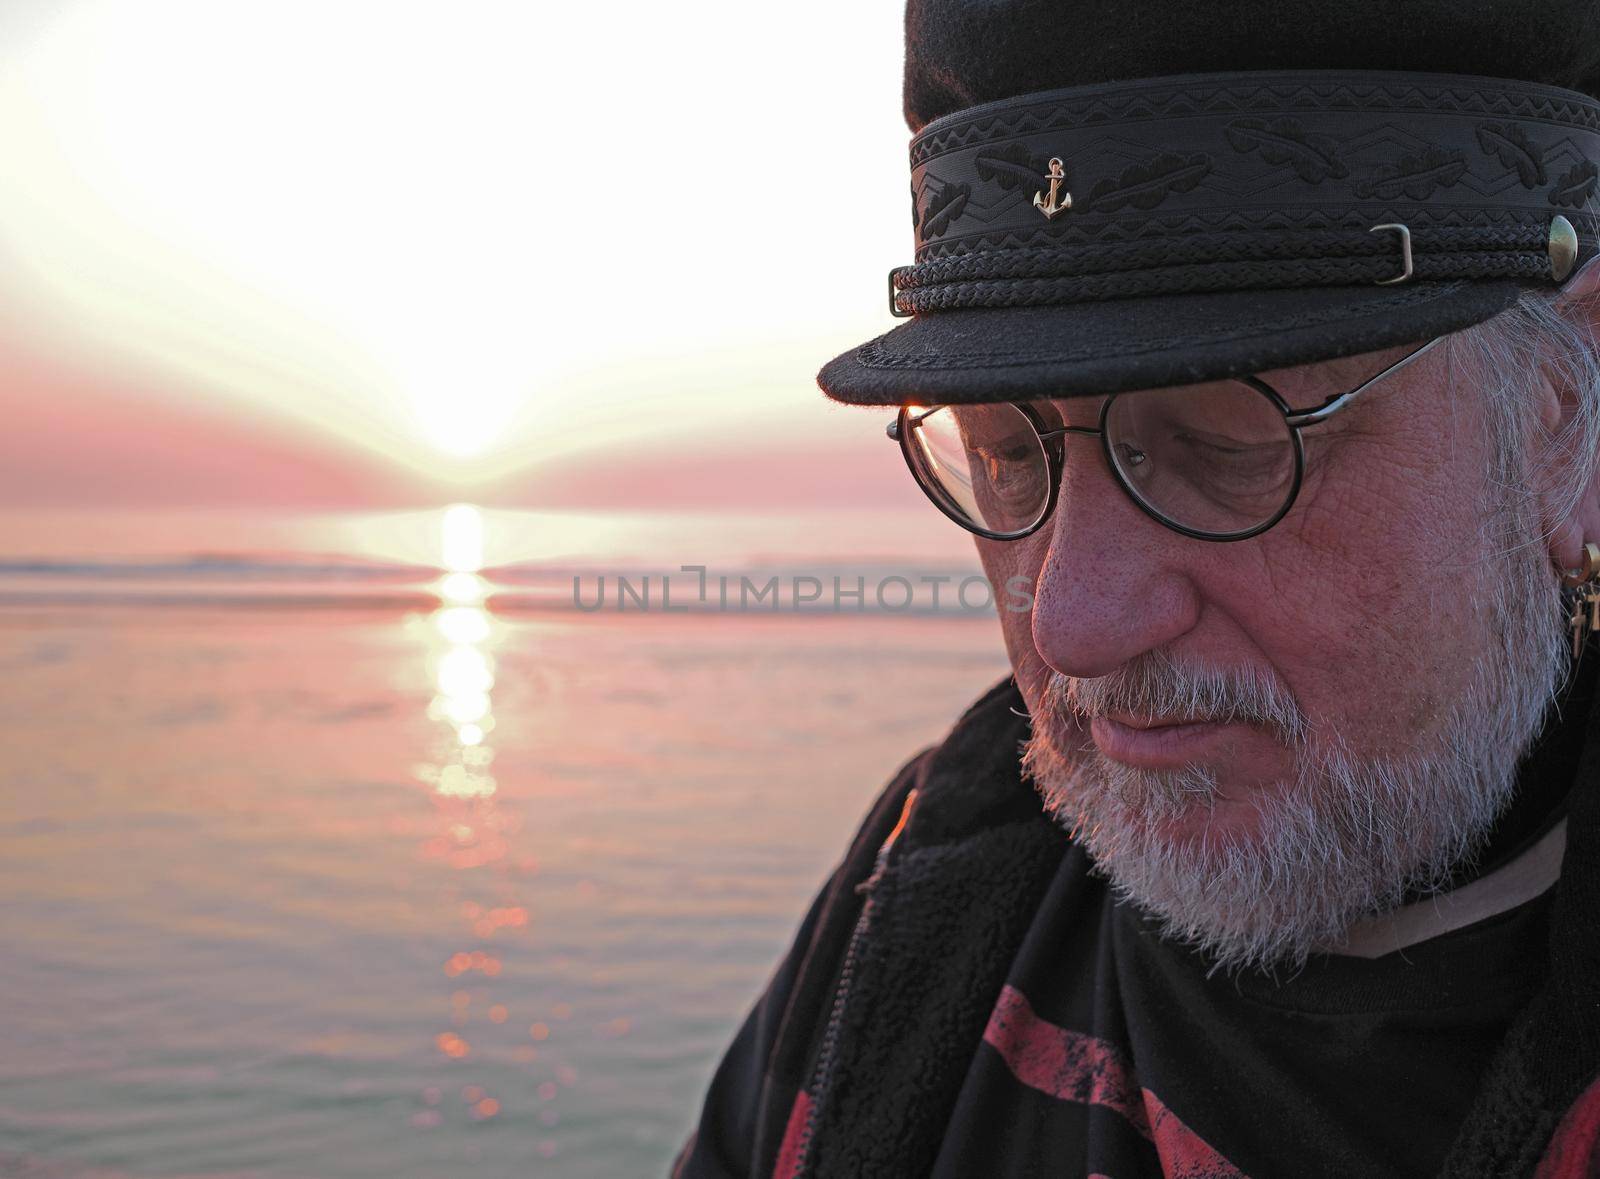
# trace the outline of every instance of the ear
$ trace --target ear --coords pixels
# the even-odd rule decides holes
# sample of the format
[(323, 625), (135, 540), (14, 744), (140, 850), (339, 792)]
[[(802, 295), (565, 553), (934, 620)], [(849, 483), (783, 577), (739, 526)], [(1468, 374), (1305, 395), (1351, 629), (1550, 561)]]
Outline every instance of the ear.
[[(1596, 472), (1574, 504), (1557, 503), (1552, 478), (1542, 480), (1551, 558), (1558, 569), (1566, 571), (1580, 566), (1584, 542), (1600, 542), (1600, 472)], [(1541, 419), (1546, 439), (1557, 437), (1572, 418), (1581, 397), (1597, 395), (1597, 391), (1574, 389), (1571, 372), (1546, 370), (1542, 384)], [(1571, 314), (1582, 315), (1600, 341), (1600, 256), (1589, 260), (1565, 283), (1555, 298), (1556, 304)], [(1542, 461), (1536, 469), (1553, 472), (1580, 461), (1594, 462), (1594, 456), (1580, 456), (1561, 449), (1541, 454)]]

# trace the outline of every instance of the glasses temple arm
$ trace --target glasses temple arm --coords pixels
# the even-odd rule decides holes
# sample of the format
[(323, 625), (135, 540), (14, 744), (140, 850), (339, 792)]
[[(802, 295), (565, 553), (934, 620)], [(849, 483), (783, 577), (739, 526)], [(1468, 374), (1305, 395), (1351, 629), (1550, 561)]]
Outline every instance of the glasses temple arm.
[[(898, 440), (900, 436), (900, 416), (898, 415), (889, 422), (886, 428), (886, 435), (893, 440)], [(908, 424), (914, 426), (936, 411), (938, 407), (924, 411), (909, 418)]]
[(1413, 361), (1442, 341), (1445, 337), (1439, 336), (1417, 348), (1349, 391), (1335, 396), (1312, 409), (1288, 415), (1287, 420), (1290, 426), (1296, 428), (1318, 424), (1344, 408), (1361, 393), (1385, 377), (1397, 371)]

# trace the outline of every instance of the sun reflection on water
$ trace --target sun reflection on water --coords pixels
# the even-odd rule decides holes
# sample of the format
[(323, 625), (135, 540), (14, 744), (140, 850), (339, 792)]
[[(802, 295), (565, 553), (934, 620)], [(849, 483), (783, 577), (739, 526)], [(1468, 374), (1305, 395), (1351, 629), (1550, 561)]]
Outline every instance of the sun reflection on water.
[(453, 504), (442, 519), (441, 546), (443, 563), (450, 571), (437, 586), (444, 603), (430, 619), (441, 644), (429, 655), (436, 693), (429, 705), (429, 717), (453, 726), (455, 740), (444, 762), (423, 777), (439, 795), (463, 798), (487, 798), (495, 793), (495, 782), (488, 770), (494, 753), (485, 740), (494, 728), (491, 693), (494, 683), (494, 659), (488, 648), (494, 636), (494, 622), (486, 607), (489, 586), (476, 572), (483, 566), (484, 529), (481, 511), (470, 504)]
[[(528, 959), (513, 951), (513, 940), (532, 937), (539, 917), (528, 902), (526, 879), (539, 870), (532, 856), (512, 853), (523, 828), (517, 808), (503, 806), (493, 772), (497, 651), (506, 640), (506, 628), (490, 608), (494, 587), (484, 576), (485, 514), (471, 504), (456, 504), (443, 512), (439, 540), (441, 576), (434, 586), (440, 603), (419, 629), (425, 643), (430, 695), (426, 716), (435, 725), (430, 759), (414, 768), (434, 807), (434, 823), (419, 849), (424, 859), (447, 872), (446, 888), (462, 921), (461, 940), (440, 964), (445, 990), (441, 1011), (444, 1027), (434, 1026), (429, 1039), (439, 1073), (424, 1090), (410, 1122), (421, 1129), (532, 1117), (539, 1128), (530, 1147), (539, 1158), (552, 1158), (562, 1147), (553, 1130), (561, 1120), (560, 1094), (577, 1086), (579, 1073), (564, 1056), (574, 1010), (570, 1002), (529, 1001), (526, 975), (513, 982), (513, 963)], [(512, 1092), (493, 1092), (479, 1069), (513, 1063), (528, 1082)], [(629, 1021), (618, 1020), (601, 1034), (625, 1035)]]
[[(430, 789), (438, 825), (421, 847), (422, 855), (457, 874), (452, 890), (460, 896), (459, 911), (474, 941), (442, 962), (442, 973), (450, 982), (449, 1027), (433, 1035), (433, 1046), (442, 1065), (462, 1067), (502, 1046), (484, 1041), (510, 1019), (512, 1008), (490, 992), (503, 967), (503, 955), (493, 947), (496, 940), (529, 932), (529, 909), (512, 893), (516, 883), (505, 869), (510, 837), (517, 833), (517, 819), (497, 806), (491, 739), (495, 726), (492, 696), (495, 680), (494, 649), (500, 640), (498, 624), (488, 608), (491, 587), (478, 573), (483, 564), (483, 517), (475, 506), (457, 503), (444, 512), (440, 538), (441, 565), (447, 570), (436, 585), (441, 604), (427, 621), (429, 677), (434, 690), (426, 715), (441, 726), (430, 762), (417, 766), (416, 775)], [(442, 1086), (430, 1086), (411, 1122), (422, 1129), (438, 1126), (457, 1116), (476, 1123), (499, 1117), (505, 1097), (492, 1094), (480, 1083), (461, 1084), (459, 1115), (446, 1114), (455, 1104), (441, 1102)]]

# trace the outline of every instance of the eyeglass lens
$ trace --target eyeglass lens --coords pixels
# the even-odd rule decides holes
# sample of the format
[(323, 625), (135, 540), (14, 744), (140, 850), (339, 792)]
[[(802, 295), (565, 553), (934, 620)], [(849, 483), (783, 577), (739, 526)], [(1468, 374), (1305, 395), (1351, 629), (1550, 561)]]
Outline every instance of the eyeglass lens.
[(959, 407), (941, 406), (919, 411), (913, 418), (907, 453), (914, 474), (932, 499), (962, 523), (995, 533), (1022, 532), (1040, 521), (1050, 498), (1050, 468), (1043, 442), (1025, 414), (1013, 404), (997, 403)]
[[(1205, 385), (1143, 391), (1114, 397), (1104, 417), (1105, 442), (1118, 482), (1151, 513), (1181, 529), (1220, 537), (1250, 531), (1276, 519), (1294, 493), (1299, 468), (1297, 443), (1280, 407), (1260, 389), (1241, 381), (1221, 381)], [(994, 533), (1022, 533), (1043, 519), (1051, 497), (1049, 460), (1033, 423), (1016, 405), (1002, 404), (935, 407), (915, 413), (908, 450), (913, 472), (929, 494), (961, 522)]]

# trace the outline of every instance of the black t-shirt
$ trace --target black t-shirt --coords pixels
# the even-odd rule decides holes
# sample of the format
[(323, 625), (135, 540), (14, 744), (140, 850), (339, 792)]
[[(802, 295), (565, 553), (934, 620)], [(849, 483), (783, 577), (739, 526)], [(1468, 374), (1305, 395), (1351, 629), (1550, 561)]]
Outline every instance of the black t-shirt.
[(934, 1179), (1182, 1176), (1189, 1179), (1435, 1175), (1510, 1020), (1536, 990), (1543, 975), (1550, 890), (1509, 910), (1374, 959), (1320, 954), (1292, 977), (1211, 974), (1200, 954), (1158, 936), (1152, 922), (1112, 896), (1107, 884), (1064, 868), (1037, 910), (965, 1079), (934, 1169)]

